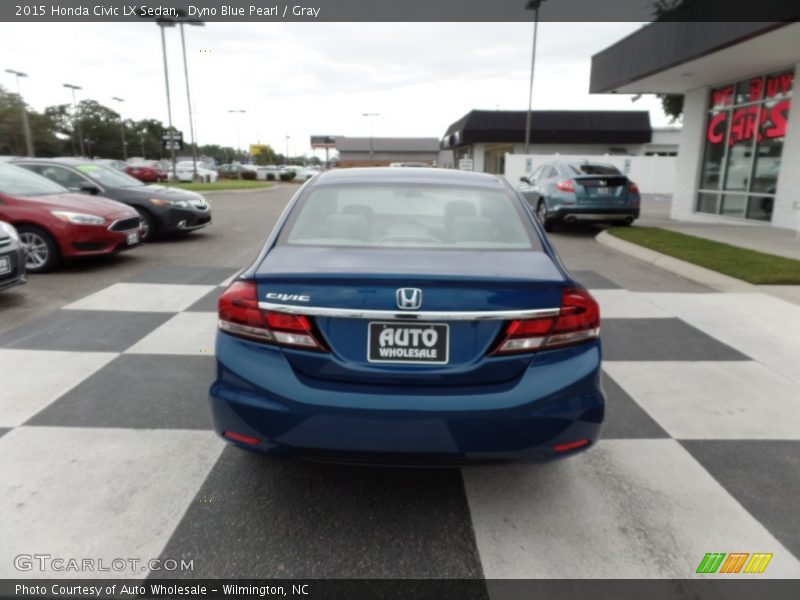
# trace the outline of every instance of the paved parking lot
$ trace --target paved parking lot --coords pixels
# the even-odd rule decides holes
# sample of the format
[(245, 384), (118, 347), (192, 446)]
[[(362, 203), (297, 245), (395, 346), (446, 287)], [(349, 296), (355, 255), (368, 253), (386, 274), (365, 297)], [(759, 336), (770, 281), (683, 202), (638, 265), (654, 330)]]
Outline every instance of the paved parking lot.
[(17, 577), (12, 558), (19, 553), (46, 553), (61, 557), (194, 559), (194, 570), (167, 574), (174, 577), (317, 577), (578, 578), (691, 577), (707, 552), (762, 552), (775, 554), (762, 577), (800, 577), (800, 522), (796, 517), (800, 486), (800, 307), (763, 294), (721, 294), (595, 244), (592, 231), (577, 229), (552, 234), (564, 261), (597, 297), (602, 307), (608, 412), (603, 438), (593, 450), (571, 459), (542, 465), (513, 465), (440, 470), (358, 468), (266, 459), (225, 446), (211, 431), (206, 392), (214, 371), (215, 298), (225, 284), (254, 254), (294, 188), (287, 186), (264, 192), (210, 196), (216, 225), (184, 239), (157, 243), (116, 258), (81, 265), (56, 274), (33, 277), (28, 285), (0, 296), (0, 529), (0, 577)]

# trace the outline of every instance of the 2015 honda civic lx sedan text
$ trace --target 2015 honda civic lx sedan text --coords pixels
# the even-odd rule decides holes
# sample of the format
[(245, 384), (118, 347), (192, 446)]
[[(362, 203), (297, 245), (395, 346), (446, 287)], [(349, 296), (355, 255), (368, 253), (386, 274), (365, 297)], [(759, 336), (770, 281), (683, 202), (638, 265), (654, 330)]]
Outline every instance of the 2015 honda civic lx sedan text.
[(600, 383), (600, 317), (597, 302), (565, 269), (521, 195), (502, 179), (489, 175), (446, 170), (370, 168), (328, 171), (305, 184), (292, 199), (255, 262), (224, 291), (219, 300), (219, 329), (216, 342), (217, 376), (209, 391), (216, 431), (231, 444), (274, 455), (290, 454), (317, 460), (362, 463), (435, 465), (512, 460), (538, 460), (568, 455), (588, 448), (596, 440), (604, 414), (604, 398)]

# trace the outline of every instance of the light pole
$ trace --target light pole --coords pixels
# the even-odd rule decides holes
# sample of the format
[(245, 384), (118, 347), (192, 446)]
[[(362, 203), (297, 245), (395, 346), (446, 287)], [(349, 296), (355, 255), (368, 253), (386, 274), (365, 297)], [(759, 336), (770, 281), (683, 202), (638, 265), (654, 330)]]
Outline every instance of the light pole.
[(112, 97), (112, 100), (116, 101), (120, 105), (119, 114), (120, 128), (121, 140), (123, 156), (123, 160), (127, 160), (127, 153), (125, 137), (124, 130), (124, 123), (122, 117), (122, 110), (121, 106), (125, 99), (118, 97)]
[(246, 113), (246, 110), (240, 109), (229, 109), (228, 112), (235, 115), (236, 125), (237, 151), (240, 161), (241, 159), (240, 132), (240, 115)]
[(288, 135), (285, 136), (286, 146), (286, 163), (288, 166), (289, 162), (289, 141), (292, 137)]
[(180, 19), (179, 24), (183, 57), (183, 62), (185, 78), (187, 100), (189, 112), (190, 140), (192, 147), (193, 173), (193, 179), (198, 181), (197, 164), (198, 159), (197, 154), (197, 148), (194, 136), (194, 127), (192, 117), (192, 106), (190, 92), (188, 68), (184, 32), (184, 24), (195, 26), (205, 26), (201, 20)]
[(79, 147), (81, 156), (85, 156), (83, 137), (80, 118), (79, 118), (77, 105), (75, 92), (83, 87), (67, 83), (63, 83), (63, 87), (71, 89), (73, 102), (73, 135), (75, 134), (75, 130), (77, 127), (77, 135), (79, 142)]
[(169, 142), (171, 155), (172, 175), (174, 180), (177, 180), (175, 146), (175, 137), (172, 123), (171, 106), (171, 101), (167, 60), (165, 36), (165, 28), (174, 26), (173, 22), (162, 19), (155, 21), (160, 29), (166, 92), (168, 117)]
[(26, 145), (27, 155), (34, 158), (34, 151), (31, 133), (27, 113), (26, 106), (21, 93), (20, 78), (27, 77), (26, 73), (21, 72), (11, 69), (6, 69), (6, 72), (15, 75), (22, 114), (22, 123)]
[(534, 75), (535, 58), (538, 26), (538, 12), (541, 4), (544, 0), (529, 0), (525, 9), (534, 11), (534, 22), (533, 37), (531, 59), (528, 110), (527, 109), (525, 136), (525, 154), (529, 154), (531, 124), (532, 116), (532, 99)]
[[(373, 167), (374, 165), (374, 157), (373, 138), (373, 134), (371, 120), (370, 123), (370, 134), (369, 139), (370, 143), (369, 147), (370, 157), (370, 162)], [(381, 116), (377, 113), (363, 113), (362, 116), (367, 118)]]

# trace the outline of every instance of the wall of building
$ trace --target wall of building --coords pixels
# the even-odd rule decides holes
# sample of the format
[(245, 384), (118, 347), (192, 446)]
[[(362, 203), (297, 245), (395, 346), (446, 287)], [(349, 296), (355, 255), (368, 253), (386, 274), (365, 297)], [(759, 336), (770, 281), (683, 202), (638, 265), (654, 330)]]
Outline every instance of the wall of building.
[[(789, 110), (786, 134), (782, 152), (781, 165), (776, 188), (776, 196), (771, 224), (775, 226), (800, 230), (800, 95), (798, 95), (798, 82), (795, 80), (795, 89), (793, 95), (793, 103)], [(800, 75), (800, 63), (796, 63), (795, 76)]]
[[(685, 93), (684, 100), (683, 125), (681, 132), (677, 161), (677, 168), (671, 210), (671, 218), (681, 220), (718, 221), (718, 218), (702, 214), (698, 215), (694, 210), (696, 202), (703, 156), (705, 126), (709, 88), (704, 86)], [(679, 172), (681, 177), (676, 177)]]
[[(676, 165), (677, 157), (663, 156), (623, 156), (608, 155), (591, 157), (599, 162), (614, 165), (636, 183), (642, 193), (663, 194), (671, 194), (675, 183)], [(518, 183), (520, 178), (529, 170), (535, 168), (543, 163), (553, 161), (556, 157), (551, 154), (531, 155), (506, 155), (504, 177), (514, 185)], [(581, 162), (587, 155), (561, 155), (556, 158), (565, 162), (576, 161)]]

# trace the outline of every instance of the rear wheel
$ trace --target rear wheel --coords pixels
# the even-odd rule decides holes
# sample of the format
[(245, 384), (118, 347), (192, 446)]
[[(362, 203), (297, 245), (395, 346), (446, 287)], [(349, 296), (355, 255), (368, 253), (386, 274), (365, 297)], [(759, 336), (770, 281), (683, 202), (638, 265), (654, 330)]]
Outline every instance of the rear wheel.
[(150, 213), (142, 209), (137, 209), (141, 218), (143, 225), (142, 236), (142, 241), (151, 241), (157, 236), (157, 226), (153, 217)]
[(546, 232), (550, 232), (554, 231), (554, 224), (552, 219), (547, 218), (547, 208), (546, 203), (541, 199), (538, 204), (536, 213), (539, 221), (542, 225)]
[(19, 226), (18, 230), (21, 244), (24, 248), (26, 252), (26, 271), (34, 273), (46, 272), (55, 268), (61, 263), (61, 256), (57, 245), (51, 235), (42, 229), (34, 226)]

